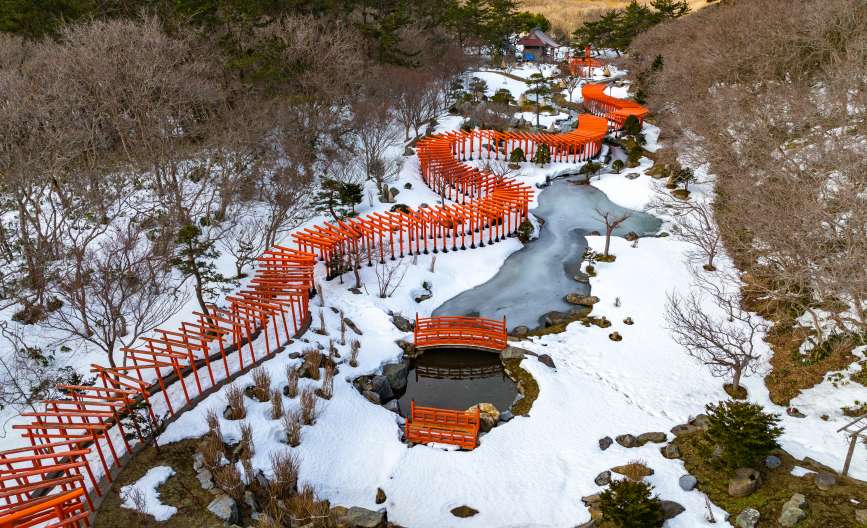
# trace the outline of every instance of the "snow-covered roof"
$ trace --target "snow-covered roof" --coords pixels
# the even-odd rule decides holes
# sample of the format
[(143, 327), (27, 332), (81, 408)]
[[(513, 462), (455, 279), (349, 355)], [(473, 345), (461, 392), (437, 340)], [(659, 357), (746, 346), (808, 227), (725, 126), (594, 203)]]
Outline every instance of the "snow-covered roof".
[(531, 47), (560, 47), (560, 45), (539, 28), (534, 28), (524, 37), (518, 41), (518, 44)]

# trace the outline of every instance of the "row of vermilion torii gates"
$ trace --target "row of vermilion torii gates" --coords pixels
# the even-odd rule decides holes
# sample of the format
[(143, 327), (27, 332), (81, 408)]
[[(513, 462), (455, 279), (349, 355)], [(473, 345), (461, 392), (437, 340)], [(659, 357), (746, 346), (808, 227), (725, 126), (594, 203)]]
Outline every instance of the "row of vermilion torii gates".
[[(309, 300), (314, 284), (315, 260), (325, 261), (329, 277), (347, 270), (344, 262), (371, 264), (410, 255), (453, 251), (485, 246), (512, 235), (527, 216), (533, 189), (521, 182), (464, 164), (470, 160), (508, 160), (513, 150), (520, 147), (530, 160), (542, 143), (549, 147), (553, 161), (578, 163), (599, 155), (606, 132), (620, 128), (629, 114), (643, 119), (647, 111), (634, 103), (604, 95), (604, 87), (584, 86), (585, 107), (600, 115), (581, 114), (576, 130), (563, 134), (479, 130), (438, 134), (418, 140), (417, 149), (422, 179), (443, 199), (441, 204), (410, 210), (375, 213), (303, 229), (293, 235), (298, 249), (277, 246), (265, 252), (257, 261), (256, 272), (245, 287), (227, 298), (224, 306), (211, 306), (174, 329), (158, 329), (131, 348), (124, 349), (124, 365), (113, 367), (91, 365), (98, 382), (93, 386), (59, 386), (65, 397), (38, 403), (37, 410), (22, 413), (27, 422), (14, 425), (31, 446), (0, 452), (0, 528), (40, 526), (89, 526), (89, 513), (95, 507), (90, 493), (101, 495), (100, 479), (110, 482), (123, 459), (147, 434), (147, 429), (165, 416), (172, 417), (197, 403), (198, 399), (282, 349), (289, 339), (303, 332), (310, 321)], [(501, 335), (500, 323), (463, 322), (460, 337), (471, 342), (477, 332), (480, 345), (490, 346), (492, 324)], [(456, 333), (445, 320), (427, 324), (430, 342)]]

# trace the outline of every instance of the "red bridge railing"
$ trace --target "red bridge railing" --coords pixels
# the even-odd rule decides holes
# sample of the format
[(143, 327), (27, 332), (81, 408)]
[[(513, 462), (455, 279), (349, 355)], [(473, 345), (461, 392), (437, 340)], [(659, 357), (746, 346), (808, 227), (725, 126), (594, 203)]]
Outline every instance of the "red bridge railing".
[(410, 416), (405, 425), (405, 434), (408, 441), (415, 443), (440, 443), (454, 445), (470, 450), (477, 446), (480, 423), (480, 410), (478, 406), (472, 411), (464, 411), (416, 406), (412, 400)]
[(421, 318), (417, 315), (414, 333), (414, 341), (417, 348), (453, 346), (461, 346), (499, 351), (507, 348), (507, 335), (506, 320), (488, 319), (479, 317), (437, 316)]

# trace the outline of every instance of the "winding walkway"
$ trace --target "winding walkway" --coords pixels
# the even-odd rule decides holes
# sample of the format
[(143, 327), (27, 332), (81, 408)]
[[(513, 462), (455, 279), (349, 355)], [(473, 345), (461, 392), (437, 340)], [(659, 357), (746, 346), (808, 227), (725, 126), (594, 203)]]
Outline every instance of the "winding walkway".
[[(574, 131), (562, 134), (487, 131), (449, 132), (420, 139), (417, 146), (422, 179), (443, 198), (443, 205), (370, 214), (304, 229), (293, 235), (298, 249), (275, 246), (258, 259), (256, 273), (245, 288), (226, 298), (228, 307), (211, 306), (175, 329), (159, 329), (132, 348), (123, 349), (125, 359), (122, 367), (91, 366), (100, 386), (63, 386), (67, 399), (41, 401), (38, 411), (23, 413), (29, 423), (14, 426), (32, 445), (0, 452), (0, 528), (88, 526), (89, 512), (95, 508), (90, 493), (102, 494), (101, 479), (111, 482), (113, 473), (122, 467), (123, 456), (135, 453), (129, 437), (143, 439), (142, 426), (122, 427), (121, 420), (134, 414), (146, 424), (164, 413), (171, 419), (195, 405), (200, 399), (277, 353), (293, 337), (304, 332), (310, 320), (309, 301), (316, 259), (325, 262), (329, 278), (350, 270), (350, 266), (420, 253), (453, 251), (482, 247), (513, 235), (526, 218), (533, 191), (523, 183), (464, 165), (463, 161), (478, 159), (508, 160), (515, 148), (531, 158), (544, 143), (550, 149), (552, 160), (577, 163), (599, 155), (605, 133), (621, 128), (629, 114), (642, 120), (648, 111), (637, 104), (605, 95), (604, 86), (588, 85), (582, 88), (586, 107), (596, 115), (582, 114)], [(174, 403), (167, 389), (179, 386), (184, 399)]]

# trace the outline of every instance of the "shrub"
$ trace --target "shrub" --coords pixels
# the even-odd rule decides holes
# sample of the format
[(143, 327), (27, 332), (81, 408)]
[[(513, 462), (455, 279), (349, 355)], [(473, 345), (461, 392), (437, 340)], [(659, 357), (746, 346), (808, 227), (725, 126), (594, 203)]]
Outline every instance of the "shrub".
[(295, 492), (298, 480), (299, 462), (298, 457), (293, 453), (272, 453), (270, 459), (273, 476), (269, 483), (269, 491), (271, 491), (273, 497), (279, 500), (285, 500), (291, 497)]
[(271, 418), (276, 420), (281, 418), (284, 413), (282, 394), (279, 390), (276, 389), (272, 391), (271, 398)]
[(642, 125), (641, 121), (634, 115), (630, 115), (624, 122), (623, 129), (623, 133), (627, 135), (635, 136), (641, 133)]
[(212, 471), (220, 465), (223, 459), (224, 453), (224, 445), (222, 437), (217, 434), (208, 433), (203, 439), (197, 448), (202, 457), (204, 466), (208, 469)]
[(620, 174), (625, 166), (625, 164), (623, 160), (619, 159), (613, 161), (612, 165), (612, 169), (615, 173)]
[(323, 380), (321, 386), (318, 392), (319, 396), (325, 399), (331, 399), (333, 392), (333, 382), (336, 371), (336, 367), (332, 362), (325, 365)]
[(236, 385), (229, 385), (226, 389), (225, 396), (228, 406), (228, 410), (225, 417), (230, 420), (239, 420), (245, 418), (246, 414), (246, 410), (244, 396), (245, 398), (244, 391)]
[(513, 150), (510, 154), (509, 161), (513, 163), (526, 162), (526, 155), (522, 149), (519, 147)]
[(287, 443), (294, 448), (300, 444), (300, 438), (302, 423), (302, 419), (301, 412), (297, 410), (290, 410), (284, 415), (282, 422), (286, 435)]
[(525, 244), (529, 242), (534, 230), (534, 227), (532, 223), (529, 219), (525, 219), (517, 228), (517, 236), (520, 241)]
[(538, 146), (533, 158), (533, 162), (542, 166), (543, 166), (551, 161), (550, 147), (546, 144), (543, 143)]
[(243, 501), (245, 488), (240, 472), (235, 464), (229, 464), (216, 468), (213, 472), (214, 481), (216, 486), (238, 502)]
[(660, 499), (651, 496), (652, 487), (645, 483), (628, 480), (620, 480), (611, 482), (609, 489), (603, 492), (600, 497), (600, 509), (605, 520), (620, 528), (635, 528), (656, 527), (662, 525), (664, 518)]
[(239, 459), (247, 460), (253, 457), (254, 451), (254, 447), (252, 427), (249, 423), (245, 422), (240, 425), (241, 439), (237, 451)]
[(259, 367), (251, 371), (251, 376), (253, 384), (251, 391), (251, 395), (261, 402), (265, 402), (269, 400), (271, 396), (271, 378), (267, 371), (263, 367)]
[(301, 414), (304, 425), (312, 425), (315, 420), (317, 412), (317, 399), (314, 388), (307, 387), (302, 390), (300, 396)]
[(501, 88), (490, 98), (491, 102), (506, 105), (515, 104), (515, 100), (511, 93), (508, 89)]
[(613, 472), (620, 474), (633, 481), (640, 481), (644, 478), (653, 474), (653, 470), (647, 466), (646, 461), (638, 459), (639, 460), (632, 460), (627, 464), (613, 468), (612, 469)]
[(589, 161), (583, 165), (579, 171), (579, 175), (580, 174), (592, 175), (598, 172), (602, 167), (600, 163)]
[(294, 398), (297, 396), (298, 388), (299, 375), (297, 370), (291, 365), (287, 365), (286, 370), (287, 385), (285, 391), (286, 396), (290, 398)]
[(784, 430), (777, 425), (780, 420), (777, 415), (765, 413), (760, 405), (730, 400), (706, 406), (709, 418), (708, 437), (722, 449), (721, 459), (730, 467), (735, 468), (749, 466), (778, 446), (776, 440)]

